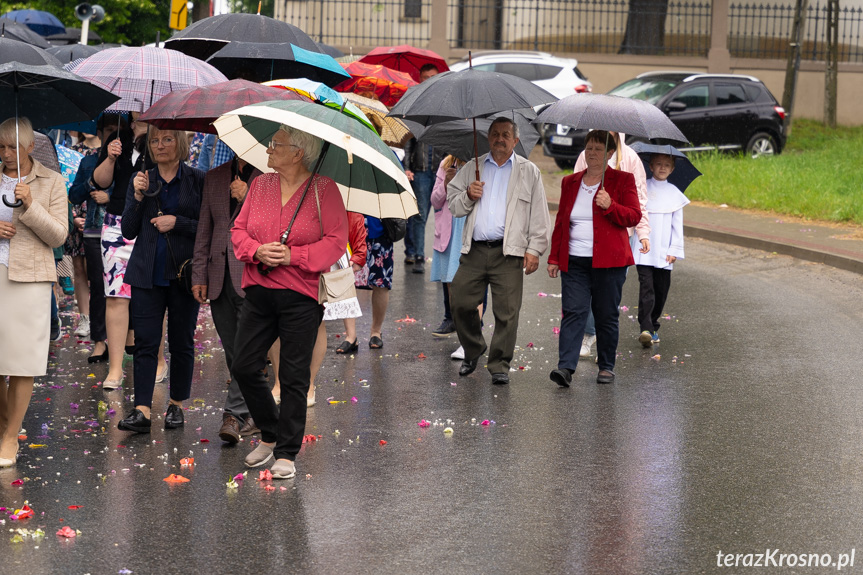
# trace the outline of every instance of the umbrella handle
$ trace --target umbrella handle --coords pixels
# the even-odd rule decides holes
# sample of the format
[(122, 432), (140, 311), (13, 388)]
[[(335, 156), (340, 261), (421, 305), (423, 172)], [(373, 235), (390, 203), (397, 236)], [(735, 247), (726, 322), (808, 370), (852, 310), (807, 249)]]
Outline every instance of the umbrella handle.
[[(20, 158), (19, 153), (20, 149), (19, 138), (18, 111), (18, 90), (17, 79), (14, 87), (15, 99), (15, 119), (16, 141), (16, 159), (18, 179), (19, 184), (22, 180), (20, 170)], [(19, 199), (13, 202), (9, 202), (4, 194), (3, 198), (3, 202), (7, 207), (15, 208), (23, 206), (23, 201)]]
[[(162, 184), (160, 180), (156, 178), (155, 184), (155, 188), (153, 188), (152, 183), (148, 186), (147, 190), (140, 192), (146, 197), (155, 197), (159, 195), (162, 189)], [(149, 172), (147, 172), (148, 176), (149, 181)]]
[(13, 208), (22, 207), (23, 203), (20, 199), (13, 202), (10, 202), (4, 195), (3, 197), (3, 203), (7, 206)]

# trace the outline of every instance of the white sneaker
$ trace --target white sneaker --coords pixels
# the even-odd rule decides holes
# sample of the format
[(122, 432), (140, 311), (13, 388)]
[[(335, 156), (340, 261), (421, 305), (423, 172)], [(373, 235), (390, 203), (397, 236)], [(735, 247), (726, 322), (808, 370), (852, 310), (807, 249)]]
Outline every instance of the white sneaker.
[(90, 323), (89, 316), (81, 314), (79, 317), (78, 325), (74, 333), (76, 336), (85, 337), (90, 335)]
[(580, 357), (591, 357), (591, 349), (596, 340), (596, 335), (588, 335), (584, 334), (583, 340), (580, 352)]
[(456, 360), (464, 360), (465, 356), (464, 350), (463, 346), (461, 346), (451, 354), (451, 359)]

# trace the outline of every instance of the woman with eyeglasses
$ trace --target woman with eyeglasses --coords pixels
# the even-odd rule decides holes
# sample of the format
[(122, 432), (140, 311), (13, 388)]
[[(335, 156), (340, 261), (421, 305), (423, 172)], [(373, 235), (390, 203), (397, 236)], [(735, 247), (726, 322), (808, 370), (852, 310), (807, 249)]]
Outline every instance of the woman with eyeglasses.
[(135, 329), (135, 351), (134, 376), (135, 408), (118, 425), (119, 429), (140, 433), (149, 433), (151, 426), (151, 407), (157, 372), (157, 361), (166, 310), (168, 315), (167, 330), (171, 356), (170, 371), (170, 399), (164, 421), (165, 430), (184, 426), (183, 402), (189, 398), (194, 364), (194, 338), (199, 305), (177, 277), (183, 262), (192, 257), (200, 209), (204, 172), (185, 164), (189, 146), (185, 131), (161, 130), (151, 127), (147, 135), (149, 152), (157, 167), (136, 173), (129, 186), (122, 221), (123, 237), (136, 242), (123, 280), (131, 289), (130, 313)]
[[(232, 241), (237, 259), (245, 263), (242, 285), (246, 295), (236, 334), (232, 372), (243, 394), (252, 418), (261, 430), (261, 442), (244, 460), (248, 467), (259, 467), (275, 459), (271, 472), (276, 480), (295, 476), (295, 461), (304, 436), (312, 354), (324, 310), (317, 300), (319, 278), (343, 255), (348, 239), (348, 220), (339, 188), (331, 179), (317, 175), (311, 180), (311, 169), (321, 152), (322, 140), (312, 135), (283, 125), (273, 136), (267, 150), (268, 164), (276, 173), (264, 174), (254, 180), (232, 230)], [(281, 341), (279, 372), (281, 403), (277, 406), (269, 387), (265, 369), (267, 351), (277, 338)], [(284, 242), (279, 239), (294, 220)]]

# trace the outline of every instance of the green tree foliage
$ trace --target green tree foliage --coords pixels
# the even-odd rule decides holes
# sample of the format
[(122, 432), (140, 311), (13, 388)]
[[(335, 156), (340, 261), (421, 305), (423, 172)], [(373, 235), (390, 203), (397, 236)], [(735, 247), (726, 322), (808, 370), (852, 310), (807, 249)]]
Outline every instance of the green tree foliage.
[[(134, 46), (138, 46), (154, 42), (158, 30), (163, 40), (170, 36), (169, 25), (170, 0), (91, 0), (90, 4), (99, 4), (105, 9), (106, 17), (100, 23), (91, 23), (90, 29), (98, 33), (105, 43), (116, 43)], [(11, 2), (0, 0), (0, 15), (9, 11), (29, 8), (52, 13), (68, 27), (80, 28), (82, 22), (76, 18), (74, 8), (83, 0), (29, 0), (25, 2)]]

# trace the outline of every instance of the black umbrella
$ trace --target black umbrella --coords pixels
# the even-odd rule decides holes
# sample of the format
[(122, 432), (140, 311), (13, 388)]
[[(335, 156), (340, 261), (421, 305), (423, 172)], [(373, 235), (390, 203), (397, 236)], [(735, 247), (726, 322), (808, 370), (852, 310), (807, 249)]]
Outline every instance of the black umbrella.
[[(84, 121), (94, 118), (119, 98), (76, 75), (62, 69), (56, 58), (37, 48), (12, 40), (0, 38), (0, 121), (10, 117), (26, 116), (35, 127), (45, 127), (70, 122)], [(4, 196), (4, 202), (11, 207), (18, 207), (21, 201), (9, 205)], [(16, 124), (16, 148), (18, 143), (17, 122)]]
[(65, 63), (72, 62), (78, 59), (86, 58), (102, 50), (104, 46), (98, 45), (69, 44), (62, 46), (52, 46), (45, 51), (56, 57), (60, 62)]
[[(47, 36), (46, 38), (50, 43), (54, 45), (75, 44), (81, 41), (81, 28), (66, 27), (65, 32)], [(102, 43), (102, 40), (100, 36), (90, 28), (88, 31), (88, 42)]]
[[(404, 120), (417, 140), (452, 155), (465, 162), (474, 156), (473, 120), (458, 120), (439, 123), (428, 126), (424, 126)], [(487, 137), (492, 121), (497, 117), (506, 117), (514, 120), (519, 130), (519, 141), (514, 150), (518, 155), (527, 158), (539, 140), (541, 135), (531, 123), (531, 118), (535, 116), (532, 109), (527, 112), (523, 111), (505, 112), (476, 120), (476, 129), (479, 135), (484, 137), (478, 139), (476, 152), (481, 155), (490, 152)]]
[(235, 40), (262, 43), (289, 43), (314, 52), (321, 52), (315, 42), (299, 28), (286, 22), (255, 14), (231, 13), (205, 18), (178, 32), (165, 41), (165, 47), (182, 52), (190, 56), (205, 60), (228, 43)]
[(653, 154), (663, 154), (673, 156), (675, 161), (674, 169), (667, 181), (677, 187), (681, 192), (685, 192), (686, 188), (698, 177), (702, 174), (691, 162), (686, 155), (674, 147), (669, 145), (653, 145), (640, 142), (631, 144), (631, 148), (638, 153), (644, 164), (646, 174), (648, 178), (653, 176), (650, 166), (650, 161)]
[(51, 46), (48, 41), (25, 25), (10, 19), (0, 17), (0, 37), (16, 40), (41, 48), (47, 48)]
[(231, 41), (206, 61), (231, 79), (239, 77), (256, 82), (261, 82), (284, 78), (306, 78), (332, 87), (352, 77), (332, 57), (322, 53), (305, 50), (291, 44), (279, 43), (260, 43)]

